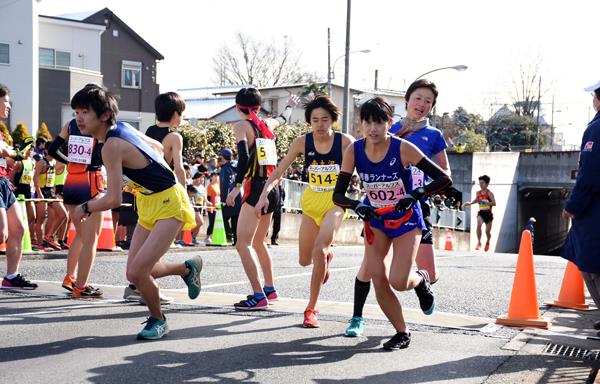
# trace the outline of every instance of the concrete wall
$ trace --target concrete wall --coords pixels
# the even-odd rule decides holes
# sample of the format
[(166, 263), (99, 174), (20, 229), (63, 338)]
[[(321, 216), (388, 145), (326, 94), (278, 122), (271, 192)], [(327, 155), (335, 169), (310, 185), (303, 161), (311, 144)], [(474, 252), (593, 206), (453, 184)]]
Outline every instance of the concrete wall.
[[(518, 222), (518, 174), (519, 152), (478, 152), (473, 154), (473, 161), (472, 172), (474, 185), (471, 190), (471, 197), (479, 190), (478, 177), (484, 174), (490, 176), (491, 180), (489, 188), (494, 194), (497, 206), (493, 208), (494, 218), (492, 229), (492, 238), (490, 244), (490, 252), (506, 252), (514, 249), (514, 245), (518, 240), (517, 226)], [(477, 222), (477, 204), (470, 208), (471, 230), (470, 243), (474, 248), (477, 242), (476, 232)], [(483, 245), (486, 237), (484, 232), (481, 239)]]
[(38, 2), (33, 0), (10, 1), (4, 0), (0, 1), (2, 22), (0, 22), (0, 42), (9, 44), (10, 63), (6, 65), (0, 63), (0, 81), (11, 89), (12, 110), (9, 119), (10, 130), (15, 129), (17, 122), (24, 122), (28, 129), (33, 132), (37, 132), (38, 113)]

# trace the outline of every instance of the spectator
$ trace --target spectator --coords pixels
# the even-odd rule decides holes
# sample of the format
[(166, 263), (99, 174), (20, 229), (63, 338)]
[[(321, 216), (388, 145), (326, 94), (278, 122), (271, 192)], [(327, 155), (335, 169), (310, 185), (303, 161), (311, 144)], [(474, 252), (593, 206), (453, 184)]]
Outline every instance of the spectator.
[(206, 244), (210, 244), (216, 217), (216, 208), (220, 202), (220, 197), (221, 195), (219, 181), (219, 173), (212, 173), (210, 177), (210, 183), (207, 189), (207, 207), (208, 205), (207, 211), (209, 219), (209, 224), (207, 229), (207, 233), (205, 241)]
[[(235, 180), (237, 173), (236, 169), (232, 163), (233, 151), (228, 148), (223, 148), (221, 151), (220, 174), (220, 188), (223, 192), (227, 191), (227, 195), (235, 186)], [(235, 206), (224, 205), (222, 209), (224, 225), (227, 241), (235, 245), (237, 238), (237, 222), (241, 207), (241, 195), (238, 195), (235, 200)]]

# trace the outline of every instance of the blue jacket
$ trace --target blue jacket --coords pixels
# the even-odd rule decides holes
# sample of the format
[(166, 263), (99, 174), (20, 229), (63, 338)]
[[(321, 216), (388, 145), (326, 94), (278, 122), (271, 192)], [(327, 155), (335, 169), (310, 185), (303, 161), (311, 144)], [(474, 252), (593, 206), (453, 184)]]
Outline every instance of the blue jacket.
[[(234, 167), (231, 161), (229, 161), (221, 166), (220, 175), (220, 186), (222, 197), (222, 201), (224, 202), (229, 192), (234, 188), (236, 175), (237, 174), (236, 167)], [(235, 198), (235, 205), (232, 207), (225, 204), (222, 205), (222, 213), (224, 217), (229, 217), (238, 216), (242, 205), (241, 200), (241, 193)]]
[(599, 111), (589, 124), (583, 135), (576, 183), (565, 205), (565, 209), (575, 216), (565, 242), (562, 253), (562, 257), (575, 263), (581, 271), (592, 273), (600, 273), (600, 233), (598, 229), (600, 222), (600, 113)]

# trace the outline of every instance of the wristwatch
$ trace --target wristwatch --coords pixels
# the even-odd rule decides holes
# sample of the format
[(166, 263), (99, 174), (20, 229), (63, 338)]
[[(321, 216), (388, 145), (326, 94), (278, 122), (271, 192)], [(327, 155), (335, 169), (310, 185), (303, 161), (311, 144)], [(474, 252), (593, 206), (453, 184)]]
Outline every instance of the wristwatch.
[(86, 212), (87, 216), (90, 216), (92, 212), (90, 211), (88, 206), (88, 202), (87, 201), (85, 202), (81, 205), (84, 212), (85, 214)]

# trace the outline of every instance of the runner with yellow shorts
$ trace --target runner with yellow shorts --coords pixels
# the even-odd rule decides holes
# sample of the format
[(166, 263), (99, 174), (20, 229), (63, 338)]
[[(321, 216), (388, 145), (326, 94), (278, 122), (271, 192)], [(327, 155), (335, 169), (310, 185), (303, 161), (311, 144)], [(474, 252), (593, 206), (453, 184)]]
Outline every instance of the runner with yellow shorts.
[(126, 188), (136, 195), (139, 220), (134, 232), (128, 254), (126, 278), (138, 288), (150, 313), (145, 326), (137, 335), (137, 339), (161, 339), (169, 330), (166, 319), (161, 310), (158, 285), (154, 279), (175, 274), (181, 276), (188, 288), (188, 296), (193, 300), (200, 294), (200, 272), (202, 268), (202, 258), (196, 256), (181, 263), (166, 263), (160, 261), (181, 229), (192, 229), (195, 225), (194, 212), (183, 186), (177, 182), (174, 174), (159, 151), (163, 148), (160, 143), (146, 136), (128, 124), (116, 121), (118, 108), (115, 97), (102, 86), (87, 86), (76, 93), (71, 101), (81, 133), (93, 136), (97, 140), (104, 143), (101, 153), (107, 173), (107, 190), (104, 196), (87, 201), (77, 206), (73, 215), (73, 222), (83, 221), (94, 212), (103, 211), (120, 206), (122, 198), (121, 184), (123, 180)]
[(315, 328), (320, 326), (317, 316), (317, 302), (322, 287), (329, 278), (329, 267), (333, 254), (331, 247), (336, 232), (346, 214), (344, 210), (333, 203), (333, 193), (342, 162), (342, 155), (345, 150), (354, 140), (351, 136), (333, 131), (333, 125), (338, 119), (339, 109), (328, 96), (319, 96), (305, 105), (305, 120), (311, 125), (312, 131), (295, 139), (286, 155), (267, 181), (255, 209), (257, 216), (269, 205), (268, 196), (288, 168), (298, 156), (304, 155), (306, 168), (309, 177), (308, 186), (302, 197), (302, 218), (299, 237), (299, 264), (303, 266), (314, 264), (311, 277), (310, 296), (304, 315), (303, 327)]

